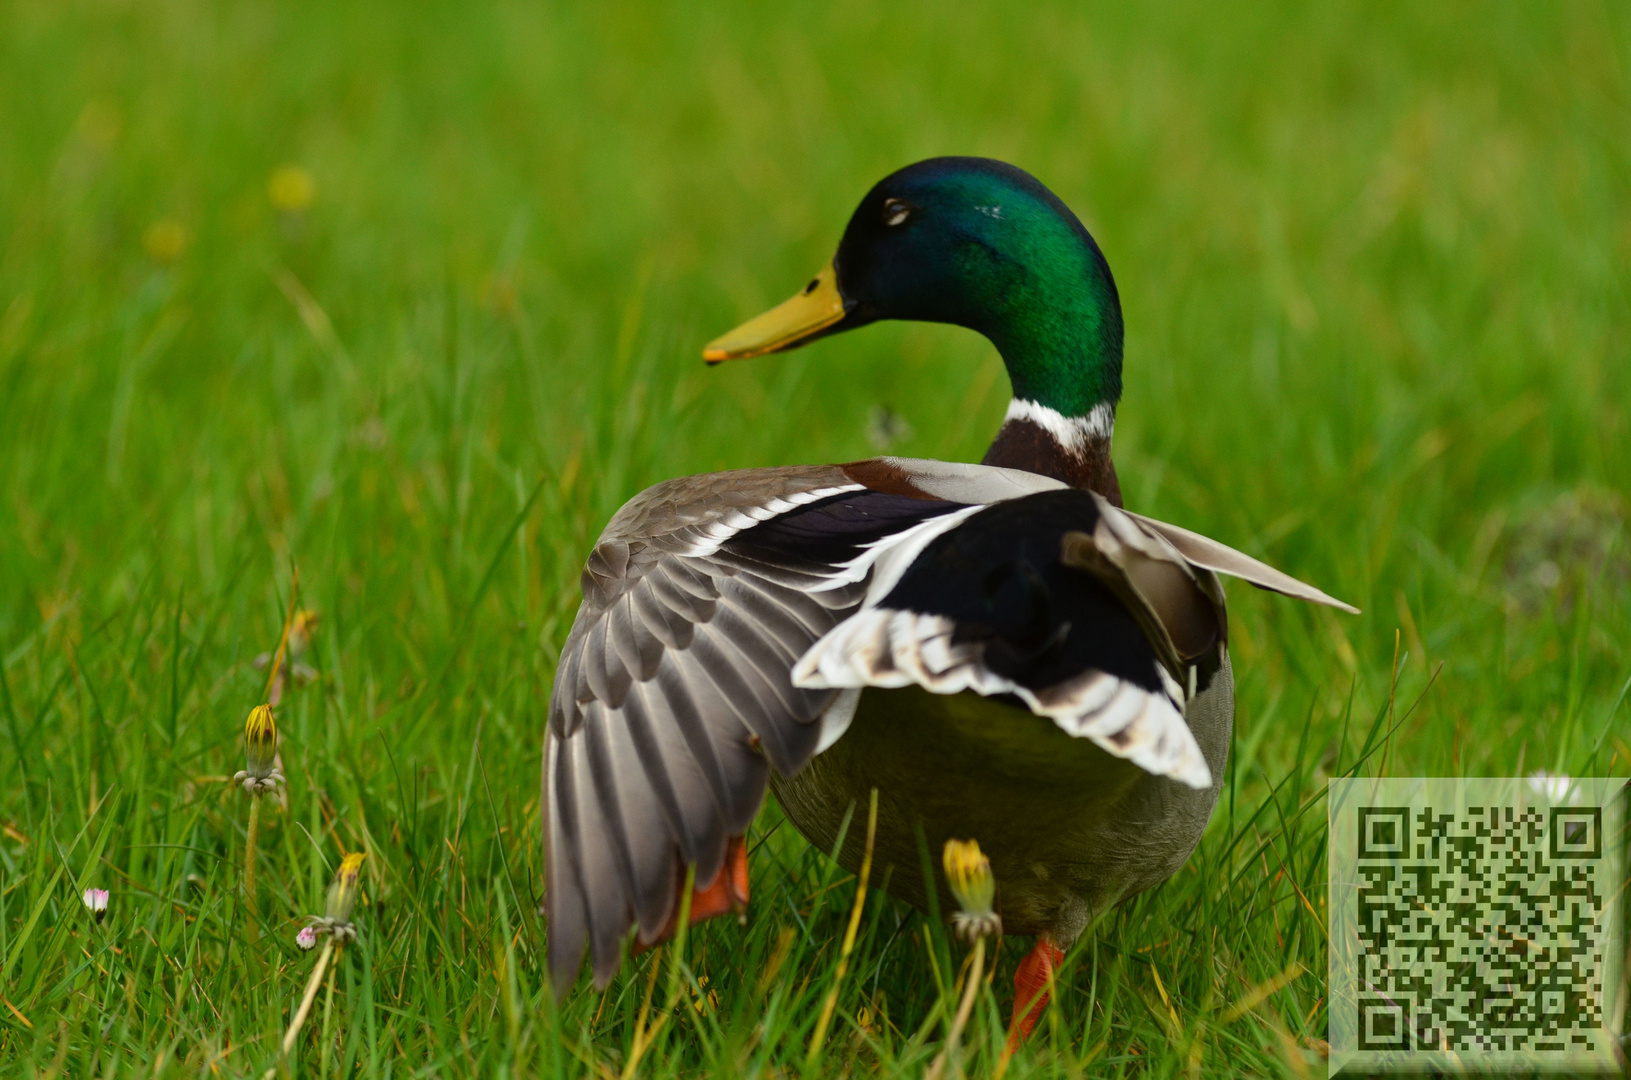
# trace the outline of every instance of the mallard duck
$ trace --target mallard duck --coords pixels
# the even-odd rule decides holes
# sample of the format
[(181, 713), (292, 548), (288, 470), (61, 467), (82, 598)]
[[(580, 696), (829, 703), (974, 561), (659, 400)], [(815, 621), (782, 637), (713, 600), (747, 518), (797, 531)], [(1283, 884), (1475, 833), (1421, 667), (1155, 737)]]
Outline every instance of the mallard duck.
[[(562, 653), (551, 699), (544, 770), (549, 965), (558, 993), (575, 981), (587, 942), (598, 986), (613, 978), (628, 940), (644, 948), (673, 933), (692, 866), (692, 920), (743, 909), (748, 899), (745, 835), (770, 783), (788, 819), (817, 847), (832, 851), (847, 816), (878, 793), (873, 880), (925, 911), (932, 887), (949, 913), (944, 879), (925, 880), (921, 855), (952, 838), (976, 840), (990, 856), (1003, 931), (1038, 939), (1017, 972), (1014, 1029), (1025, 1033), (1040, 1011), (1050, 968), (1098, 912), (1171, 876), (1190, 856), (1218, 798), (1234, 711), (1222, 573), (1304, 601), (1357, 610), (1213, 539), (1124, 510), (1110, 448), (1121, 383), (1123, 324), (1116, 284), (1095, 239), (1061, 200), (1025, 171), (994, 160), (949, 156), (916, 163), (879, 181), (853, 213), (834, 257), (791, 299), (706, 346), (708, 363), (781, 352), (885, 318), (951, 323), (983, 333), (1000, 351), (1014, 390), (1005, 420), (980, 465), (882, 457), (836, 465), (749, 469), (667, 480), (633, 497), (607, 524), (581, 575), (583, 600)], [(862, 860), (861, 828), (850, 828), (838, 860), (853, 872)]]

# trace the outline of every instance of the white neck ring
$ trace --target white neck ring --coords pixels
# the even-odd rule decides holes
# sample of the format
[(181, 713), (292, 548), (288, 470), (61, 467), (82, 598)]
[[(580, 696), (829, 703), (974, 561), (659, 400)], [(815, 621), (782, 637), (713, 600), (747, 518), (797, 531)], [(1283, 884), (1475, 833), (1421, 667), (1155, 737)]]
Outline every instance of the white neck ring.
[(1096, 404), (1085, 417), (1066, 417), (1056, 410), (1033, 401), (1017, 398), (1011, 400), (1004, 422), (1022, 421), (1031, 423), (1045, 430), (1066, 450), (1078, 456), (1085, 456), (1088, 446), (1095, 442), (1108, 442), (1113, 434), (1115, 414), (1113, 406), (1108, 403)]

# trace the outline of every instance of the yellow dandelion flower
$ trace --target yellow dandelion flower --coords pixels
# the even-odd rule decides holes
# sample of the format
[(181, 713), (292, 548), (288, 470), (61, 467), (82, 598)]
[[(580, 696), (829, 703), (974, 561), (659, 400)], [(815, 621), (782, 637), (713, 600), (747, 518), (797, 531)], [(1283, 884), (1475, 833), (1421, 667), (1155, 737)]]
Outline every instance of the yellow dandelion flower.
[(286, 164), (277, 168), (268, 180), (267, 189), (270, 200), (278, 210), (290, 213), (302, 212), (310, 206), (315, 196), (315, 184), (309, 172), (296, 164)]
[(180, 222), (172, 218), (162, 218), (148, 226), (143, 239), (146, 252), (158, 264), (171, 264), (186, 251), (190, 238), (187, 228)]
[(244, 732), (246, 759), (246, 769), (237, 773), (234, 779), (252, 794), (275, 789), (285, 778), (276, 765), (276, 753), (278, 736), (271, 706), (263, 704), (253, 708), (246, 719)]
[(309, 940), (315, 942), (315, 935), (330, 934), (333, 944), (343, 944), (355, 940), (359, 930), (350, 919), (360, 894), (360, 871), (367, 854), (358, 852), (345, 856), (328, 891), (324, 914), (320, 916), (308, 916), (308, 928), (312, 935)]
[(496, 272), (487, 277), (483, 284), (482, 293), (485, 305), (496, 315), (507, 317), (516, 314), (519, 308), (518, 291), (514, 277), (509, 274)]
[(75, 123), (75, 134), (84, 143), (100, 151), (110, 150), (118, 139), (123, 127), (123, 116), (119, 105), (111, 99), (99, 97), (88, 101)]
[(943, 849), (943, 864), (947, 883), (960, 909), (953, 917), (955, 930), (969, 940), (988, 935), (1001, 934), (1001, 922), (994, 910), (995, 882), (989, 861), (975, 840), (963, 841), (953, 839), (946, 842)]
[(298, 659), (306, 652), (316, 631), (320, 617), (318, 612), (307, 609), (299, 609), (291, 620), (288, 642), (288, 648), (290, 659)]
[(346, 855), (329, 890), (325, 911), (324, 920), (333, 925), (348, 924), (360, 891), (360, 870), (367, 853), (358, 852)]

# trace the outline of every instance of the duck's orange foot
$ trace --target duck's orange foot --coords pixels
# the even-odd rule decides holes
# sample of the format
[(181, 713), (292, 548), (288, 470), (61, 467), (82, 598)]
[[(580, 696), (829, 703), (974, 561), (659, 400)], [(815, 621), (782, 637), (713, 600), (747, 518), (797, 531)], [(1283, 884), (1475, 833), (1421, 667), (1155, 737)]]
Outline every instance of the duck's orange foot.
[[(725, 860), (714, 880), (705, 885), (695, 885), (691, 898), (689, 924), (694, 925), (706, 919), (725, 914), (745, 911), (748, 900), (748, 863), (745, 837), (729, 838)], [(677, 929), (681, 904), (677, 900), (673, 913), (660, 933), (650, 942), (635, 941), (634, 953), (638, 954), (671, 938)], [(675, 891), (684, 890), (683, 875)]]
[[(729, 838), (725, 861), (713, 881), (706, 885), (694, 888), (690, 910), (690, 922), (693, 926), (698, 922), (718, 915), (744, 911), (748, 901), (748, 861), (745, 837)], [(677, 908), (673, 920), (679, 917)]]
[(1049, 988), (1054, 969), (1064, 958), (1064, 954), (1045, 936), (1039, 936), (1034, 947), (1020, 963), (1014, 978), (1015, 997), (1008, 1039), (1008, 1051), (1012, 1052), (1024, 1040), (1029, 1037), (1045, 1010), (1049, 1000)]

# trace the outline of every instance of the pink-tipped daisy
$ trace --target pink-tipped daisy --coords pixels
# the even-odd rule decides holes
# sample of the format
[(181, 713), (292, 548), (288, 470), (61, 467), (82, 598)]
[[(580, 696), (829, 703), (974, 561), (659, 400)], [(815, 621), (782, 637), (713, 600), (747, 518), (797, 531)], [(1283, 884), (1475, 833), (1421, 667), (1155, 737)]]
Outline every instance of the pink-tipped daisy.
[(296, 943), (302, 950), (309, 950), (316, 946), (317, 934), (315, 927), (309, 925), (302, 928), (296, 936)]
[(82, 901), (84, 905), (92, 914), (97, 922), (101, 922), (105, 916), (108, 904), (109, 896), (108, 889), (87, 888), (82, 895)]

